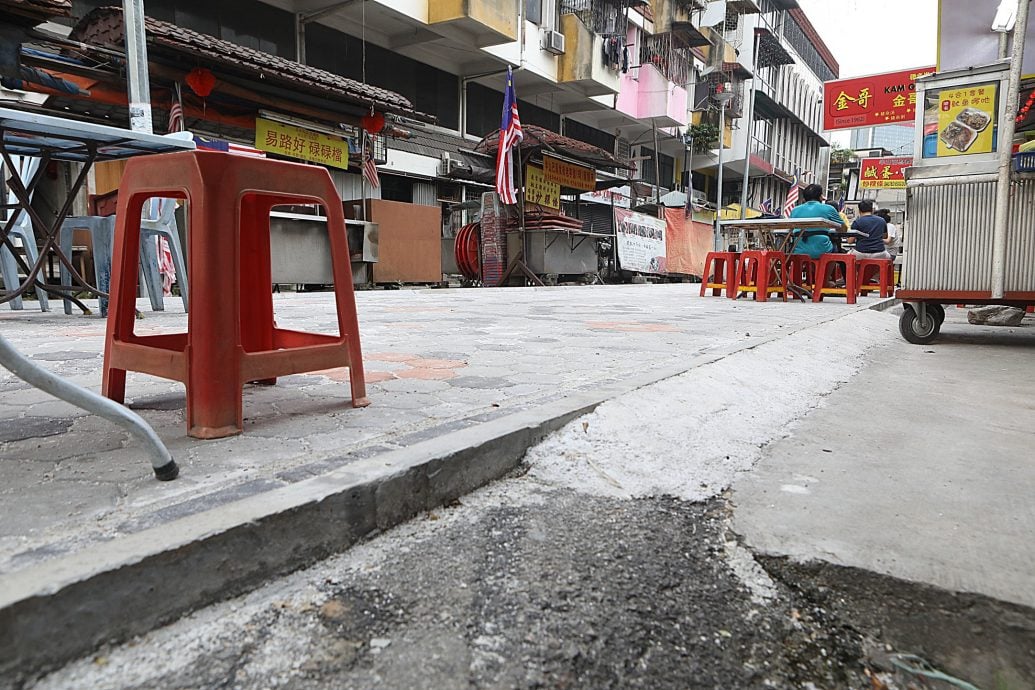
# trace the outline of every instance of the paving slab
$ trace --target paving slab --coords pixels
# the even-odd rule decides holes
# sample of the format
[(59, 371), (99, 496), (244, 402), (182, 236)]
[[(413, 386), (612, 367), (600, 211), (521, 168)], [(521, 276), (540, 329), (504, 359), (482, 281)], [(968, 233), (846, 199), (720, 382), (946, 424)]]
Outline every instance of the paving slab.
[[(127, 382), (127, 403), (153, 425), (183, 469), (179, 481), (156, 483), (137, 444), (110, 424), (27, 386), (0, 370), (0, 492), (5, 519), (0, 534), (0, 575), (129, 534), (168, 518), (198, 512), (328, 471), (381, 451), (395, 449), (654, 370), (680, 365), (694, 355), (752, 343), (857, 309), (836, 303), (818, 305), (736, 302), (720, 298), (698, 298), (695, 285), (639, 286), (581, 288), (383, 291), (357, 293), (367, 379), (372, 407), (354, 410), (348, 406), (348, 370), (341, 369), (283, 377), (275, 387), (249, 386), (244, 393), (245, 434), (213, 442), (186, 437), (182, 385), (132, 372)], [(0, 311), (0, 330), (24, 353), (72, 381), (99, 391), (105, 323), (98, 316)], [(335, 326), (332, 297), (327, 293), (276, 294), (275, 315), (281, 327), (330, 332)], [(151, 312), (141, 299), (137, 332), (158, 333), (184, 330), (186, 317), (176, 300), (166, 300), (167, 312)]]
[(917, 347), (899, 339), (874, 352), (871, 362), (850, 382), (830, 395), (825, 404), (803, 419), (790, 436), (771, 445), (755, 471), (734, 484), (735, 530), (759, 553), (793, 560), (847, 566), (958, 592), (972, 593), (1035, 608), (1035, 501), (1035, 441), (1035, 413), (1030, 374), (1035, 353), (1035, 324), (1029, 316), (1020, 328), (975, 327), (966, 323), (966, 311), (949, 307), (941, 337), (933, 344)]

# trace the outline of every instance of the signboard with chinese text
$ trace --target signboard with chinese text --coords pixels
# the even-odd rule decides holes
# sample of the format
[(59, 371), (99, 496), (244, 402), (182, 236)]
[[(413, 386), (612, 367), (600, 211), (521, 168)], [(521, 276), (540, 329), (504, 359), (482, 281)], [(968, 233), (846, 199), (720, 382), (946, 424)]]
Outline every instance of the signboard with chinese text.
[(665, 220), (624, 209), (616, 208), (614, 212), (619, 263), (622, 269), (642, 273), (662, 274), (666, 272), (666, 244), (665, 237), (667, 224)]
[(555, 182), (548, 181), (544, 175), (543, 169), (537, 166), (527, 165), (526, 169), (525, 184), (525, 202), (553, 209), (560, 209), (560, 185)]
[(545, 179), (565, 187), (583, 191), (593, 191), (596, 187), (596, 174), (593, 168), (566, 161), (544, 154), (543, 158)]
[(824, 129), (828, 131), (835, 130), (860, 128), (898, 123), (913, 123), (917, 99), (916, 90), (916, 80), (935, 72), (935, 67), (929, 67), (857, 78), (831, 81), (824, 83)]
[(998, 93), (998, 82), (983, 82), (964, 86), (930, 90), (925, 93), (926, 108), (925, 113), (925, 144), (928, 137), (936, 137), (936, 147), (924, 146), (924, 157), (929, 159), (932, 147), (936, 158), (992, 153), (994, 148), (997, 115), (999, 110)]
[(271, 153), (343, 169), (348, 169), (349, 156), (348, 143), (343, 139), (334, 137), (310, 130), (261, 118), (256, 118), (256, 127), (255, 148)]
[(905, 169), (912, 166), (913, 161), (912, 157), (885, 157), (883, 158), (866, 158), (862, 160), (859, 187), (863, 189), (906, 189)]

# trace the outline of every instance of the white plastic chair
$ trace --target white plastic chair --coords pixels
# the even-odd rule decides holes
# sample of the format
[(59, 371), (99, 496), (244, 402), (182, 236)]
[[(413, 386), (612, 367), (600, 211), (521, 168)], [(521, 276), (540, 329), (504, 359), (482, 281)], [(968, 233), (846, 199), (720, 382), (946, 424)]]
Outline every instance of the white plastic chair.
[[(24, 248), (28, 265), (33, 266), (38, 258), (38, 249), (30, 215), (22, 209), (16, 209), (12, 211), (18, 214), (16, 221), (8, 236), (16, 245), (19, 241)], [(15, 290), (20, 284), (17, 262), (11, 250), (5, 245), (0, 245), (0, 275), (7, 290)], [(27, 187), (39, 168), (40, 158), (26, 156), (13, 156), (12, 158), (17, 168), (17, 175)], [(47, 294), (42, 290), (36, 289), (41, 311), (49, 311), (49, 302)], [(24, 309), (22, 297), (10, 301), (10, 308), (15, 311)], [(16, 196), (9, 189), (7, 200), (8, 205), (18, 203)], [(41, 281), (45, 280), (44, 276), (38, 274), (37, 279)], [(1, 221), (6, 224), (8, 217)]]
[[(159, 238), (165, 238), (169, 244), (185, 312), (188, 308), (188, 280), (185, 258), (181, 245), (175, 217), (176, 204), (174, 199), (153, 198), (143, 206), (140, 239), (140, 269), (153, 311), (164, 311), (163, 285), (158, 266), (157, 242)], [(94, 274), (96, 287), (108, 292), (112, 255), (112, 237), (114, 229), (114, 217), (76, 217), (67, 219), (62, 227), (61, 236), (62, 247), (71, 250), (73, 229), (90, 230), (94, 251)], [(61, 285), (71, 285), (71, 279), (66, 267), (61, 266)], [(107, 314), (107, 300), (102, 297), (100, 307), (102, 316)], [(65, 300), (65, 313), (71, 314), (71, 302)]]
[(158, 270), (157, 239), (164, 238), (168, 242), (176, 273), (176, 280), (179, 284), (184, 310), (188, 310), (189, 290), (187, 270), (175, 218), (176, 200), (167, 198), (154, 198), (144, 205), (141, 227), (140, 262), (143, 270), (153, 311), (164, 311), (162, 282)]

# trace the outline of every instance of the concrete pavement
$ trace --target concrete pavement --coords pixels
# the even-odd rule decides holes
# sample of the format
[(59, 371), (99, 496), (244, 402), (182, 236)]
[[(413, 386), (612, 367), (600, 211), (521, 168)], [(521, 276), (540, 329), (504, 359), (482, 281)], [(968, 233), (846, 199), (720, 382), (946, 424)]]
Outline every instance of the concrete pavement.
[[(876, 302), (865, 299), (860, 306), (733, 302), (719, 298), (698, 298), (696, 285), (522, 290), (467, 290), (360, 293), (359, 308), (372, 407), (361, 410), (347, 408), (347, 372), (338, 370), (283, 378), (278, 386), (249, 388), (245, 395), (246, 434), (210, 443), (185, 437), (180, 385), (131, 374), (126, 396), (169, 444), (183, 470), (180, 479), (168, 485), (155, 482), (138, 450), (110, 426), (30, 389), (8, 376), (0, 379), (0, 462), (6, 530), (0, 543), (0, 632), (16, 666), (20, 655), (44, 655), (51, 663), (109, 638), (139, 633), (177, 613), (245, 589), (267, 577), (315, 560), (496, 478), (518, 464), (526, 449), (549, 431), (611, 397), (758, 345), (852, 314)], [(75, 382), (98, 388), (104, 328), (100, 319), (28, 312), (0, 314), (0, 327), (12, 342)], [(274, 302), (281, 327), (327, 331), (334, 323), (329, 294), (283, 295)], [(152, 333), (183, 329), (183, 313), (144, 314), (140, 329)], [(54, 644), (51, 632), (57, 625), (71, 631)]]
[[(757, 555), (789, 559), (792, 579), (817, 579), (820, 588), (857, 603), (872, 592), (878, 614), (868, 616), (903, 645), (927, 649), (947, 659), (955, 671), (989, 687), (1035, 688), (1035, 583), (1035, 397), (1032, 392), (1035, 327), (1030, 318), (1019, 328), (975, 327), (966, 323), (966, 311), (949, 307), (940, 339), (928, 346), (915, 346), (898, 339), (877, 350), (860, 374), (830, 395), (823, 405), (801, 421), (790, 436), (771, 444), (757, 467), (734, 484), (734, 530)], [(940, 596), (933, 587), (953, 594)]]

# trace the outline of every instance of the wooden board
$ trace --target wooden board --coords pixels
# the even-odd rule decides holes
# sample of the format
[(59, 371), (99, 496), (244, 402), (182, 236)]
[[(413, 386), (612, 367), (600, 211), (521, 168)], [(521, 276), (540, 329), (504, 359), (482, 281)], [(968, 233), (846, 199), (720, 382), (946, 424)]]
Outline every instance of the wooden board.
[[(442, 212), (439, 206), (426, 206), (400, 202), (371, 199), (366, 202), (370, 220), (378, 224), (379, 261), (373, 267), (373, 278), (375, 283), (426, 283), (442, 281), (441, 258), (442, 247), (441, 238)], [(355, 202), (345, 202), (347, 215)]]

